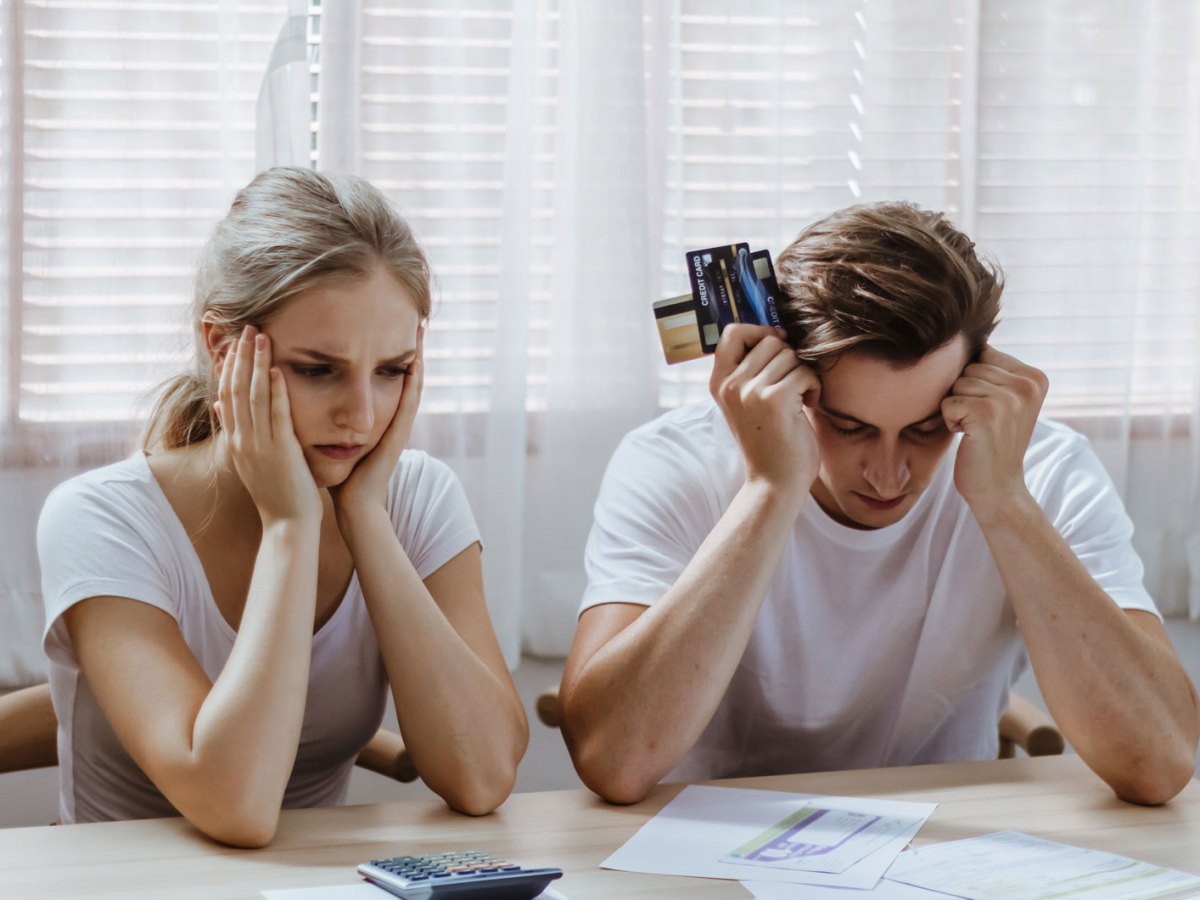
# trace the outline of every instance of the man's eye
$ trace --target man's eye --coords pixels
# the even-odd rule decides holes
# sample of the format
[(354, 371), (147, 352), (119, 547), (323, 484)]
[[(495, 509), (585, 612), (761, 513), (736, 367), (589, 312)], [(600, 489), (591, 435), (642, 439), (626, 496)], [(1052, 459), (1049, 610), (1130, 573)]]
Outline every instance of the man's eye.
[(307, 365), (293, 365), (292, 368), (295, 373), (303, 377), (318, 378), (330, 374), (331, 370), (329, 366), (321, 365), (305, 366)]
[(936, 425), (918, 429), (910, 429), (910, 434), (918, 439), (927, 440), (942, 436), (945, 432), (944, 423), (939, 421)]

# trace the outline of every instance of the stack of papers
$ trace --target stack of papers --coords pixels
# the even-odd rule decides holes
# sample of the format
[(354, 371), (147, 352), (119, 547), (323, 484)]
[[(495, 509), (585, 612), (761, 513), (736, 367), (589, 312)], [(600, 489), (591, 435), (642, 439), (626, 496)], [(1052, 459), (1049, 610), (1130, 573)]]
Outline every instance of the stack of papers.
[(873, 888), (935, 808), (936, 804), (688, 785), (624, 845), (602, 863), (602, 867), (636, 872), (865, 889)]

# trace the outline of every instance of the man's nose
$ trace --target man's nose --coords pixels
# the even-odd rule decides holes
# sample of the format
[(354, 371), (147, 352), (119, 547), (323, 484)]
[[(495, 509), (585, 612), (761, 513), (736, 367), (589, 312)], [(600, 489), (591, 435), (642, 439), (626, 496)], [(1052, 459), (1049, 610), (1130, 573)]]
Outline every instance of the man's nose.
[(891, 442), (879, 446), (868, 460), (864, 472), (865, 478), (881, 500), (891, 500), (903, 493), (907, 485), (910, 476), (907, 460), (897, 443)]

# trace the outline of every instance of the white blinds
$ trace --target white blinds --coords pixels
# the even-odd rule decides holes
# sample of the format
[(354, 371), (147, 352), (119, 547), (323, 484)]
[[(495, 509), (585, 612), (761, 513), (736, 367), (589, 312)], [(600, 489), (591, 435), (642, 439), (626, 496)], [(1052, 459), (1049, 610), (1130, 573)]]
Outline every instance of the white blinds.
[[(422, 410), (476, 412), (488, 408), (499, 316), (506, 314), (500, 299), (504, 180), (512, 165), (506, 158), (506, 132), (509, 126), (514, 17), (509, 3), (471, 0), (453, 3), (364, 3), (362, 32), (361, 173), (387, 193), (416, 227), (439, 281), (438, 302), (425, 346), (429, 364)], [(547, 259), (552, 239), (554, 165), (551, 154), (555, 115), (556, 4), (542, 3), (533, 47), (536, 97), (528, 98), (534, 109), (531, 135), (533, 188), (530, 222), (528, 321), (527, 407), (537, 409), (544, 401), (549, 283)]]
[(6, 0), (19, 3), (24, 20), (23, 58), (4, 66), (6, 89), (20, 91), (24, 116), (7, 135), (6, 153), (20, 153), (23, 181), (17, 214), (22, 224), (20, 302), (13, 311), (19, 342), (16, 419), (29, 423), (119, 420), (130, 417), (138, 394), (182, 364), (184, 348), (180, 339), (195, 253), (237, 187), (254, 173), (254, 106), (265, 63), (283, 15), (279, 5), (224, 2), (150, 2), (146, 0)]
[[(765, 2), (734, 7), (716, 0), (644, 3), (648, 197), (659, 225), (651, 252), (662, 264), (657, 298), (684, 291), (683, 250), (738, 239), (779, 252), (803, 225), (829, 210), (861, 200), (905, 198), (952, 213), (1004, 267), (1010, 279), (999, 345), (1052, 373), (1051, 414), (1186, 410), (1195, 406), (1198, 205), (1200, 12), (1190, 0), (1005, 0)], [(136, 395), (179, 364), (180, 326), (195, 251), (235, 190), (253, 172), (254, 102), (285, 4), (165, 0), (2, 0), (6, 24), (23, 17), (22, 55), (4, 60), (2, 91), (18, 93), (23, 116), (6, 130), (6, 174), (20, 173), (18, 296), (8, 318), (14, 387), (5, 394), (9, 422), (95, 421), (128, 418)], [(551, 314), (550, 263), (554, 242), (559, 15), (554, 0), (437, 2), (364, 3), (361, 56), (361, 172), (391, 195), (414, 223), (435, 264), (441, 296), (427, 348), (431, 358), (425, 410), (477, 411), (487, 407), (500, 319), (509, 307), (500, 295), (505, 181), (518, 166), (529, 173), (527, 340), (528, 409), (543, 404)], [(703, 394), (707, 362), (660, 368), (660, 403), (668, 407)], [(513, 70), (532, 66), (527, 135), (512, 142)], [(517, 36), (514, 8), (536, 11), (532, 33)]]

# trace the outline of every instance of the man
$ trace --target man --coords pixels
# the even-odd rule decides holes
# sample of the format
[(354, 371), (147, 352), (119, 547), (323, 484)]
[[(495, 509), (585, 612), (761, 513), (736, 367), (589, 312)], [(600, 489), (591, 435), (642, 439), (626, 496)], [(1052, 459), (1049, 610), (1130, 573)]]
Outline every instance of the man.
[(806, 229), (776, 262), (786, 336), (764, 327), (728, 326), (715, 354), (710, 401), (671, 412), (629, 434), (613, 456), (602, 486), (586, 553), (588, 587), (559, 695), (564, 734), (580, 777), (591, 789), (612, 802), (637, 802), (661, 779), (681, 780), (995, 757), (998, 718), (1028, 655), (1052, 715), (1078, 753), (1122, 798), (1145, 804), (1163, 803), (1180, 791), (1193, 773), (1200, 721), (1196, 694), (1141, 583), (1142, 567), (1129, 542), (1133, 529), (1107, 476), (1082, 435), (1038, 417), (1048, 384), (1045, 374), (987, 345), (998, 316), (1002, 279), (944, 217), (897, 202), (843, 209)]

